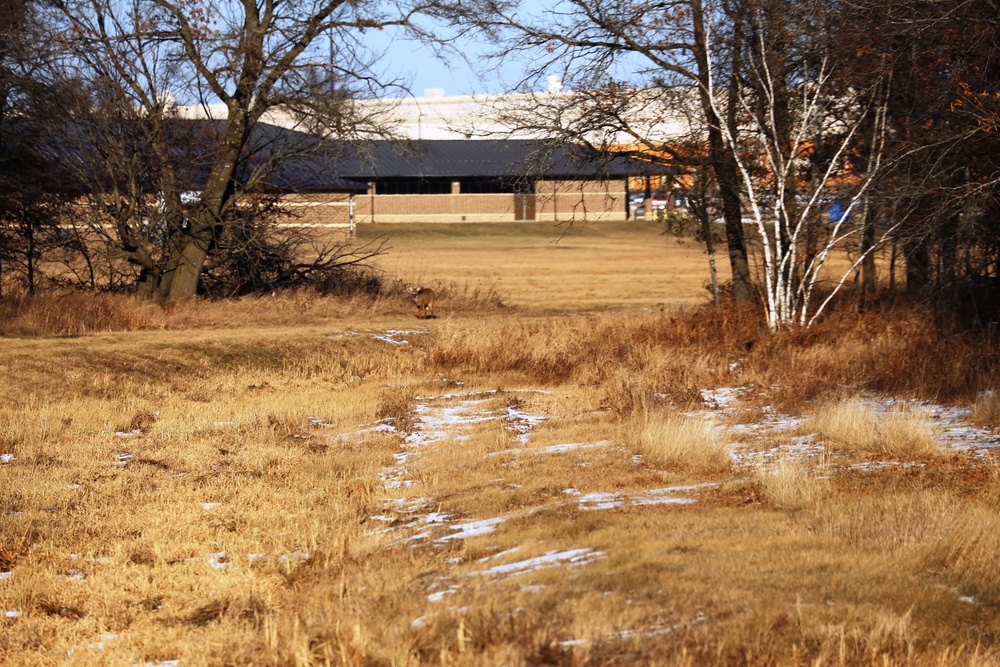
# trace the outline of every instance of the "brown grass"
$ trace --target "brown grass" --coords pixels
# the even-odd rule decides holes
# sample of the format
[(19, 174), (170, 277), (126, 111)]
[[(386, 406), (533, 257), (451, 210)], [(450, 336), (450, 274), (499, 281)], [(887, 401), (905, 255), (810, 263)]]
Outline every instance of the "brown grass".
[(974, 424), (994, 428), (1000, 427), (1000, 391), (991, 388), (983, 392), (976, 400), (971, 417)]
[(633, 425), (630, 439), (645, 462), (654, 467), (680, 469), (702, 475), (723, 472), (733, 468), (728, 446), (704, 419), (654, 411)]
[(757, 466), (753, 476), (762, 493), (763, 497), (770, 506), (779, 510), (800, 510), (812, 507), (828, 494), (828, 486), (824, 481), (816, 479), (816, 473), (801, 461), (789, 456), (785, 456), (770, 464)]
[(862, 400), (851, 400), (822, 406), (803, 428), (818, 435), (835, 446), (856, 452), (865, 452), (904, 459), (923, 458), (942, 454), (942, 448), (926, 415), (917, 410), (904, 407), (879, 412), (874, 405)]
[[(836, 311), (813, 330), (766, 335), (756, 308), (610, 309), (618, 283), (589, 282), (601, 310), (578, 315), (544, 310), (573, 299), (566, 294), (521, 305), (514, 288), (507, 307), (450, 293), (436, 318), (417, 323), (406, 300), (290, 295), (225, 303), (185, 302), (170, 310), (111, 298), (147, 318), (133, 331), (80, 327), (77, 337), (26, 337), (0, 341), (0, 452), (14, 457), (0, 466), (0, 572), (1, 623), (0, 664), (132, 665), (178, 660), (184, 665), (800, 665), (994, 665), (1000, 663), (1000, 589), (995, 562), (1000, 532), (1000, 478), (995, 461), (979, 456), (899, 455), (917, 459), (911, 466), (851, 467), (859, 459), (885, 459), (881, 441), (898, 442), (903, 436), (829, 428), (845, 444), (818, 463), (787, 457), (753, 472), (728, 465), (721, 442), (760, 453), (795, 436), (791, 431), (706, 437), (704, 411), (724, 425), (735, 420), (701, 403), (699, 389), (744, 387), (744, 415), (766, 415), (768, 406), (798, 415), (866, 393), (969, 403), (998, 376), (997, 350), (974, 340), (940, 338), (917, 309), (880, 316)], [(425, 274), (452, 281), (443, 234), (424, 230), (438, 242)], [(584, 549), (577, 561), (529, 569), (522, 564)], [(528, 286), (544, 261), (500, 284)], [(493, 520), (492, 530), (453, 537), (459, 527)], [(115, 435), (147, 412), (159, 414), (131, 435)], [(443, 430), (433, 442), (406, 439), (421, 428)], [(474, 239), (460, 237), (450, 249), (471, 258)], [(424, 331), (397, 335), (398, 346), (372, 336), (389, 330)], [(89, 297), (74, 296), (73, 308), (86, 312)], [(457, 415), (475, 416), (476, 422), (446, 424)], [(384, 418), (403, 432), (374, 428)], [(544, 416), (528, 426), (515, 415)], [(536, 251), (535, 259), (574, 251)]]

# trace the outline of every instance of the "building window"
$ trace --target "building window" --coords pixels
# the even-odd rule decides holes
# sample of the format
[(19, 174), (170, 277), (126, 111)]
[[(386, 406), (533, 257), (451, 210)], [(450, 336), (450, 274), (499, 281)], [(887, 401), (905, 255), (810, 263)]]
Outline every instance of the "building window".
[(377, 184), (377, 194), (393, 195), (436, 194), (451, 194), (452, 190), (451, 179), (430, 179), (408, 178), (400, 178), (398, 179), (388, 179), (380, 180)]
[(534, 182), (526, 179), (506, 178), (480, 178), (476, 179), (461, 179), (461, 193), (476, 194), (534, 194)]

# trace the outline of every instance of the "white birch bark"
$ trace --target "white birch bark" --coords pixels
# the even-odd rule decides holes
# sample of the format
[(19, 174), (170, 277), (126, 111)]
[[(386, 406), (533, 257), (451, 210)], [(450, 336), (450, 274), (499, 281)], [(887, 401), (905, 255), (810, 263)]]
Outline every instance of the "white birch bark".
[[(765, 59), (754, 63), (750, 70), (762, 92), (762, 114), (754, 113), (746, 94), (740, 93), (739, 103), (750, 124), (740, 136), (736, 136), (723, 124), (720, 129), (739, 169), (745, 197), (762, 244), (761, 260), (764, 278), (764, 306), (768, 326), (773, 332), (793, 324), (811, 326), (864, 258), (887, 241), (898, 225), (891, 228), (838, 279), (831, 293), (814, 309), (812, 302), (821, 273), (832, 251), (846, 239), (860, 231), (848, 225), (853, 212), (871, 188), (882, 167), (885, 131), (885, 106), (874, 109), (875, 121), (867, 170), (853, 186), (849, 201), (838, 221), (834, 222), (827, 239), (807, 264), (799, 252), (825, 194), (831, 191), (831, 180), (857, 135), (869, 107), (847, 120), (844, 135), (837, 143), (835, 153), (824, 173), (810, 185), (806, 201), (793, 221), (785, 198), (787, 181), (795, 175), (795, 158), (803, 148), (811, 128), (826, 121), (822, 116), (824, 90), (833, 72), (829, 58), (824, 58), (814, 79), (799, 86), (800, 94), (789, 160), (785, 158), (780, 146), (775, 113), (774, 81)], [(755, 148), (756, 157), (762, 160), (767, 176), (762, 180), (754, 177), (745, 149), (748, 145)], [(710, 75), (708, 93), (714, 108), (718, 111), (716, 92)], [(771, 192), (775, 198), (769, 215), (765, 215), (765, 200)], [(706, 28), (710, 63), (712, 58), (711, 25)]]

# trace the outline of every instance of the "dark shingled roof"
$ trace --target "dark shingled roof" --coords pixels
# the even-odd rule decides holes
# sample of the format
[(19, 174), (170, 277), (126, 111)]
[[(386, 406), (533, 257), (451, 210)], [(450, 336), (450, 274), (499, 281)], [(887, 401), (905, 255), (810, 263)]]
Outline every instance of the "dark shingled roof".
[[(627, 176), (669, 172), (668, 168), (630, 158), (567, 144), (557, 145), (542, 140), (443, 140), (346, 142), (326, 140), (317, 136), (258, 122), (252, 130), (235, 176), (239, 182), (247, 183), (258, 168), (274, 169), (261, 180), (263, 187), (281, 192), (364, 192), (367, 182), (382, 179), (432, 178), (529, 180), (536, 179), (621, 178)], [(174, 119), (169, 124), (181, 184), (184, 189), (200, 190), (213, 163), (216, 144), (224, 129), (224, 122)], [(85, 165), (84, 155), (91, 152), (85, 135), (70, 126), (68, 144), (54, 143), (47, 147), (53, 156)], [(105, 177), (95, 172), (94, 178)]]
[(554, 145), (550, 142), (526, 140), (421, 140), (405, 142), (376, 141), (355, 145), (331, 142), (337, 172), (342, 177), (359, 180), (374, 180), (380, 178), (560, 178), (565, 179), (582, 178), (621, 177), (663, 172), (664, 168), (634, 159), (602, 153), (573, 145)]

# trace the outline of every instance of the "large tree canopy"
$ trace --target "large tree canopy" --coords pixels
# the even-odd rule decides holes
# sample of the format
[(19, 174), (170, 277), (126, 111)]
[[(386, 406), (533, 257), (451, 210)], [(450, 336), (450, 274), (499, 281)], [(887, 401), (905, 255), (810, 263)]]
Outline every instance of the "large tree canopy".
[[(381, 80), (373, 65), (379, 56), (365, 49), (365, 31), (396, 27), (426, 37), (413, 18), (431, 11), (432, 6), (367, 0), (225, 0), (213, 3), (187, 0), (55, 0), (55, 10), (66, 52), (61, 65), (82, 83), (73, 132), (88, 149), (75, 151), (84, 163), (92, 154), (99, 164), (84, 165), (81, 171), (97, 173), (113, 163), (118, 175), (101, 181), (98, 203), (111, 213), (122, 253), (141, 269), (140, 293), (175, 298), (195, 295), (206, 259), (238, 217), (235, 206), (276, 164), (260, 164), (250, 179), (237, 177), (246, 164), (247, 143), (255, 126), (268, 111), (278, 109), (315, 122), (309, 126), (346, 135), (359, 128), (350, 101), (360, 90), (377, 90)], [(195, 198), (186, 193), (179, 176), (183, 154), (173, 149), (171, 116), (176, 104), (222, 105), (224, 118), (203, 169), (205, 175)], [(152, 189), (167, 231), (158, 235), (159, 252), (152, 253), (138, 208)]]

